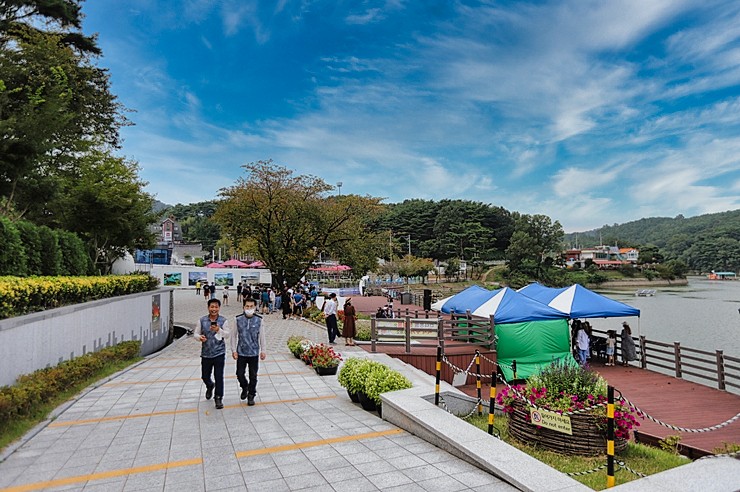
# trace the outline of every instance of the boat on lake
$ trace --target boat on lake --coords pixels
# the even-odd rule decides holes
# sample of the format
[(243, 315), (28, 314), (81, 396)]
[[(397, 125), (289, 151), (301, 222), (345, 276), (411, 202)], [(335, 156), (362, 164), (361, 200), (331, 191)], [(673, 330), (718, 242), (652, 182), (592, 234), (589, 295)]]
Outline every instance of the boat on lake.
[(635, 296), (640, 297), (650, 297), (655, 295), (657, 291), (654, 289), (639, 289), (635, 292)]

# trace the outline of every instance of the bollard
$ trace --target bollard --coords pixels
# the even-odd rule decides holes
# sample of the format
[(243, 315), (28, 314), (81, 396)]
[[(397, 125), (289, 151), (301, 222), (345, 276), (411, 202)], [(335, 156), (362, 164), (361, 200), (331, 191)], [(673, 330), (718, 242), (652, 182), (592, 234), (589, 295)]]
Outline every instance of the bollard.
[(513, 376), (513, 380), (516, 380), (517, 378), (517, 365), (516, 360), (512, 360), (511, 369), (512, 367)]
[(476, 375), (476, 382), (478, 402), (478, 415), (482, 417), (482, 390), (481, 385), (480, 362), (480, 353), (477, 349), (475, 353)]
[(437, 348), (436, 371), (435, 396), (435, 406), (439, 406), (440, 392), (440, 384), (441, 370), (442, 352), (442, 348), (439, 344)]
[(614, 387), (610, 385), (608, 386), (607, 401), (607, 488), (614, 487), (615, 483), (614, 456)]
[(496, 394), (496, 381), (497, 370), (492, 373), (491, 380), (490, 395), (489, 406), (488, 427), (488, 431), (489, 435), (493, 435), (494, 419), (494, 414)]

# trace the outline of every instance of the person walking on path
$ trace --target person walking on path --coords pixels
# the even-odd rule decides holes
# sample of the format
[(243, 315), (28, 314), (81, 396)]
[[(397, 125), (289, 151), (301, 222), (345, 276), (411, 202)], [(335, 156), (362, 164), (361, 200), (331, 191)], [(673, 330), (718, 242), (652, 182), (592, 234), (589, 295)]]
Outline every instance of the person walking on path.
[(337, 323), (337, 306), (338, 302), (335, 293), (331, 293), (328, 300), (326, 300), (322, 309), (325, 317), (325, 321), (327, 328), (328, 336), (330, 344), (336, 344), (335, 339), (339, 334)]
[(228, 306), (229, 304), (229, 287), (230, 286), (226, 285), (223, 290), (223, 304), (224, 306)]
[(621, 350), (622, 366), (628, 366), (630, 361), (637, 360), (635, 344), (631, 334), (631, 329), (627, 321), (622, 323), (623, 328), (620, 334), (621, 342)]
[(203, 294), (206, 301), (208, 301), (210, 297), (210, 287), (208, 283), (206, 281), (203, 286)]
[(196, 295), (200, 295), (201, 291), (201, 284), (200, 280), (197, 280), (195, 285), (196, 291)]
[(290, 295), (287, 288), (284, 289), (281, 295), (281, 307), (283, 319), (292, 319), (291, 315), (292, 311), (292, 304)]
[[(194, 338), (201, 342), (201, 375), (206, 388), (205, 398), (209, 401), (215, 392), (215, 409), (223, 409), (224, 381), (223, 377), (224, 373), (226, 346), (225, 341), (229, 334), (226, 318), (220, 315), (220, 301), (216, 299), (209, 299), (208, 304), (208, 315), (201, 317), (195, 327)], [(212, 372), (215, 383), (211, 377)]]
[(590, 342), (585, 326), (581, 325), (577, 333), (576, 341), (578, 350), (578, 355), (582, 366), (586, 366), (588, 355)]
[(214, 282), (211, 282), (209, 289), (209, 290), (210, 299), (212, 300), (216, 298), (216, 287)]
[(342, 335), (345, 339), (345, 345), (350, 346), (354, 346), (355, 344), (353, 340), (356, 334), (356, 319), (357, 319), (355, 307), (351, 303), (351, 298), (348, 298), (345, 302), (343, 309), (344, 313), (344, 317)]
[(242, 299), (242, 282), (239, 282), (236, 288), (237, 296), (237, 302), (243, 302)]
[[(266, 356), (265, 348), (266, 344), (264, 320), (260, 315), (256, 314), (256, 305), (254, 300), (248, 297), (244, 301), (244, 312), (236, 316), (236, 328), (231, 331), (229, 342), (232, 352), (232, 356), (236, 361), (236, 375), (241, 388), (240, 399), (247, 399), (248, 406), (253, 406), (256, 393), (257, 377), (259, 366), (259, 360), (264, 360)], [(245, 376), (245, 371), (248, 366), (249, 380)]]

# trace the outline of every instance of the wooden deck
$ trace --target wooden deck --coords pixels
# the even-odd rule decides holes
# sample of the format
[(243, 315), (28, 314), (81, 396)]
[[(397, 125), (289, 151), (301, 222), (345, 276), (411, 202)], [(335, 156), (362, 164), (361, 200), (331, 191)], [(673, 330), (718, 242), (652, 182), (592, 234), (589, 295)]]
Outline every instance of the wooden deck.
[[(703, 385), (637, 367), (608, 367), (596, 362), (592, 367), (634, 404), (650, 415), (669, 424), (687, 428), (702, 428), (721, 423), (740, 412), (740, 396)], [(740, 420), (715, 431), (698, 433), (678, 432), (645, 419), (640, 421), (637, 436), (638, 440), (653, 444), (669, 435), (680, 434), (685, 455), (695, 458), (708, 454), (725, 443), (740, 443)], [(379, 345), (378, 351), (400, 359), (430, 374), (434, 374), (436, 352), (435, 348), (412, 348), (412, 354), (405, 354), (404, 345), (395, 346)], [(454, 365), (466, 369), (477, 347), (489, 359), (496, 360), (495, 353), (473, 345), (448, 343), (445, 349), (446, 356)], [(475, 378), (468, 377), (466, 385), (458, 388), (471, 396), (476, 397)], [(443, 363), (442, 376), (445, 381), (452, 383), (453, 370)], [(493, 369), (493, 364), (481, 359), (481, 374), (490, 374)], [(482, 394), (485, 401), (489, 398), (490, 390), (484, 378)], [(369, 352), (370, 346), (362, 346)], [(499, 383), (497, 391), (503, 386)]]

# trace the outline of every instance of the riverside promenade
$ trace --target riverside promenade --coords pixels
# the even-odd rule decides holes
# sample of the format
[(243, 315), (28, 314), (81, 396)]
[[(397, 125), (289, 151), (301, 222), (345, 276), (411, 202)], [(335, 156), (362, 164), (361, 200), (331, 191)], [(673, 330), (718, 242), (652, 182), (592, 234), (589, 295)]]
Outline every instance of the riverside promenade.
[[(255, 407), (240, 401), (234, 359), (226, 358), (224, 410), (215, 410), (213, 400), (205, 401), (199, 362), (200, 344), (187, 336), (137, 364), (87, 390), (75, 400), (57, 409), (52, 419), (37, 427), (0, 457), (0, 491), (64, 490), (105, 491), (328, 490), (357, 492), (371, 490), (509, 491), (516, 488), (366, 411), (351, 402), (334, 377), (320, 377), (289, 353), (285, 343), (289, 335), (301, 335), (318, 342), (326, 340), (326, 331), (306, 321), (283, 321), (279, 314), (266, 315), (268, 355), (261, 363)], [(206, 311), (204, 299), (190, 291), (175, 291), (175, 324), (192, 327)], [(221, 309), (233, 327), (233, 317), (241, 311), (233, 297), (232, 304)], [(368, 356), (361, 349), (340, 345), (336, 348), (346, 355)]]

